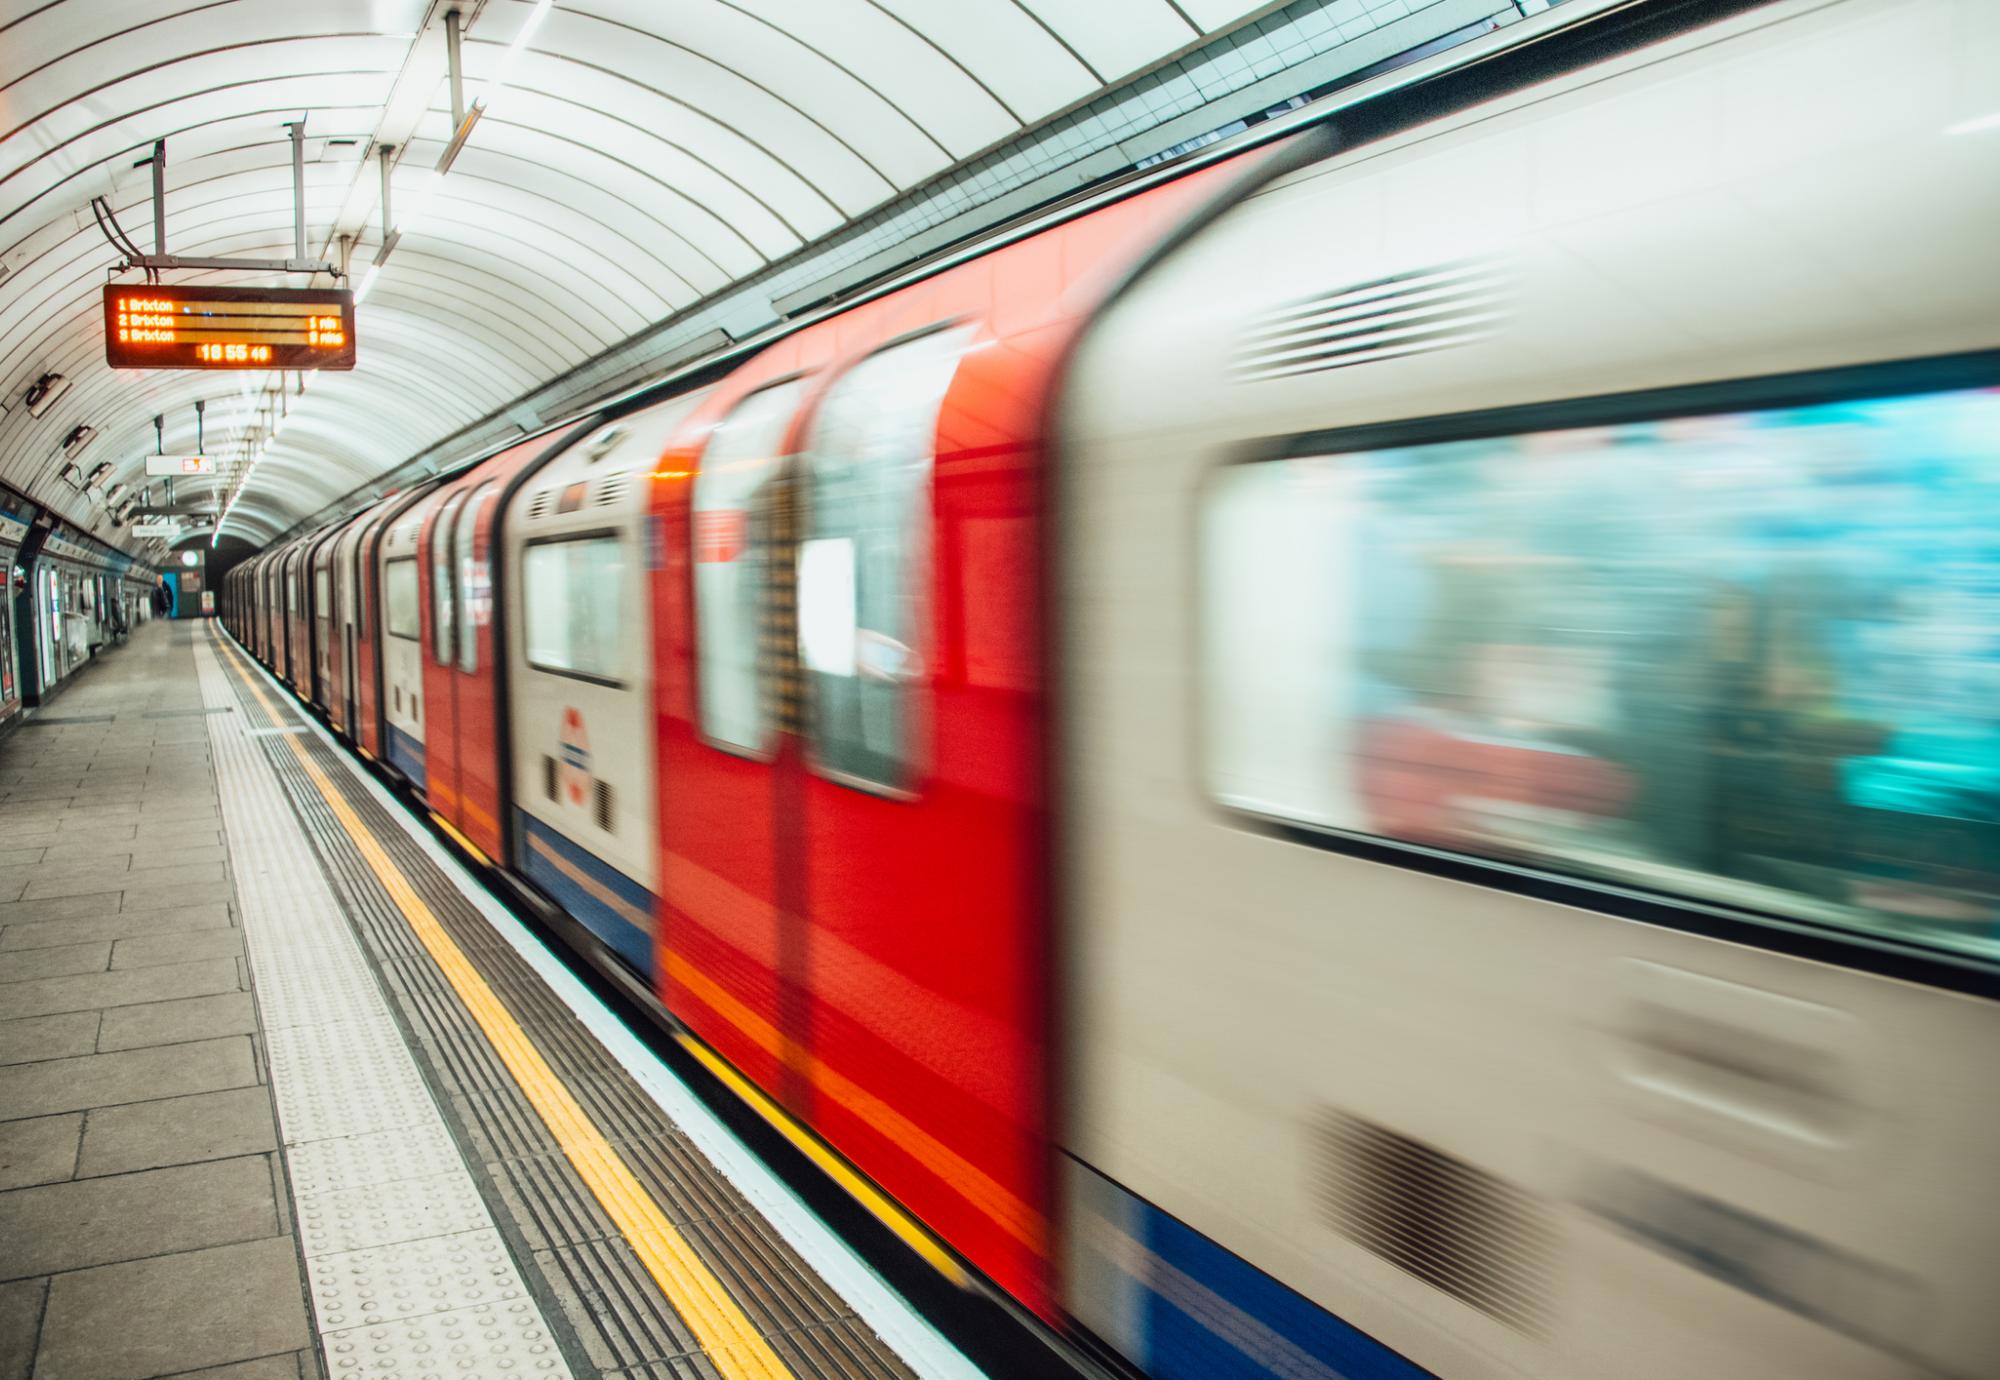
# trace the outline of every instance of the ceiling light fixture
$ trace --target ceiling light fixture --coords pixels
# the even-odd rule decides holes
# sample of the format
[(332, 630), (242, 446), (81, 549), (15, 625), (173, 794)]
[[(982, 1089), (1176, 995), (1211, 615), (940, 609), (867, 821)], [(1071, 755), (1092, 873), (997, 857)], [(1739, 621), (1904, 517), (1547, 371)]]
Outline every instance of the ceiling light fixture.
[(473, 109), (468, 118), (476, 117), (477, 113), (491, 109), (510, 82), (513, 71), (524, 51), (552, 7), (552, 0), (538, 0), (535, 6), (503, 56), (494, 74), (483, 87), (473, 103)]

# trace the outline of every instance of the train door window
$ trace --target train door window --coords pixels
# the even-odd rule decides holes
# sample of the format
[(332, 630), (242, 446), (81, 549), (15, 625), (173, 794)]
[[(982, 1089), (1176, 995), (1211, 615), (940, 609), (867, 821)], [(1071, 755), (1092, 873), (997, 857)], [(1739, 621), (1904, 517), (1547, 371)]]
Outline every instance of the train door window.
[(343, 555), (343, 549), (349, 546), (344, 540), (336, 545), (333, 557), (339, 568), (338, 589), (342, 615), (341, 621), (344, 627), (353, 627), (358, 622), (359, 614), (356, 569), (351, 548)]
[(818, 410), (809, 442), (810, 530), (798, 553), (798, 626), (801, 663), (812, 679), (811, 740), (815, 764), (829, 776), (897, 791), (908, 790), (914, 778), (911, 705), (925, 669), (921, 641), (930, 558), (930, 523), (935, 440), (941, 403), (971, 333), (963, 329), (932, 331), (864, 359), (833, 385)]
[(692, 545), (696, 611), (698, 704), (701, 732), (719, 746), (755, 752), (765, 751), (772, 718), (766, 684), (768, 673), (759, 658), (769, 557), (764, 494), (778, 468), (779, 452), (803, 385), (795, 378), (752, 394), (737, 405), (708, 441), (694, 485)]
[(384, 624), (390, 636), (410, 640), (420, 638), (420, 600), (415, 558), (404, 557), (387, 561), (384, 579)]
[(1200, 685), (1207, 783), (1225, 804), (1255, 815), (1592, 881), (2000, 958), (2000, 579), (1999, 390), (1982, 389), (1664, 417), (1552, 429), (1546, 411), (1519, 433), (1229, 466), (1210, 488), (1202, 515)]
[(530, 543), (523, 556), (522, 586), (525, 598), (524, 643), (527, 662), (537, 669), (613, 685), (619, 684), (626, 673), (624, 654), (624, 615), (627, 560), (616, 535), (597, 533)]
[(460, 671), (470, 673), (477, 671), (477, 629), (490, 621), (490, 585), (485, 562), (474, 562), (475, 538), (482, 511), (488, 507), (495, 490), (495, 482), (489, 481), (475, 492), (459, 514), (454, 541), (454, 559), (458, 611), (457, 663)]
[(330, 573), (324, 566), (315, 570), (315, 615), (318, 620), (329, 620), (332, 614)]
[(448, 499), (432, 525), (430, 547), (434, 621), (432, 655), (434, 662), (440, 665), (449, 665), (455, 648), (457, 599), (454, 585), (451, 536), (455, 518), (465, 499), (465, 492), (461, 492)]
[(354, 592), (352, 603), (353, 617), (357, 638), (364, 638), (368, 636), (369, 601), (362, 595), (366, 584), (363, 571), (364, 554), (369, 546), (367, 533), (365, 528), (362, 535), (355, 543), (350, 556), (350, 569), (351, 587)]

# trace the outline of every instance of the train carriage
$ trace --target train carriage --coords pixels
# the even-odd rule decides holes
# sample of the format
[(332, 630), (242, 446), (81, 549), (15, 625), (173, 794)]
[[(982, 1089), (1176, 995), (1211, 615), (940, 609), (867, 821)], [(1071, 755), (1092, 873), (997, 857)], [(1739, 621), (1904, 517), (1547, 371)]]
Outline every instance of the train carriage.
[(509, 815), (518, 777), (511, 773), (502, 727), (508, 708), (517, 702), (513, 680), (499, 665), (507, 644), (495, 614), (503, 521), (510, 498), (572, 434), (539, 434), (506, 447), (448, 482), (452, 491), (430, 521), (423, 537), (432, 595), (427, 602), (423, 680), (432, 715), (427, 734), (426, 793), (430, 809), (483, 857), (516, 863), (520, 855), (509, 829)]
[[(1270, 1373), (1482, 1376), (1986, 1374), (2000, 1335), (1979, 1291), (2000, 1265), (1985, 1059), (2000, 1041), (1990, 654), (1994, 437), (2000, 430), (1997, 146), (1949, 132), (2000, 104), (2000, 11), (1974, 0), (1785, 0), (1680, 32), (1620, 16), (1554, 50), (1441, 59), (1455, 73), (1293, 138), (1048, 213), (948, 262), (359, 514), (333, 536), (332, 621), (345, 628), (339, 562), (355, 558), (353, 643), (328, 647), (335, 723), (412, 784), (463, 845), (566, 913), (705, 1045), (814, 1131), (1005, 1295), (1163, 1380)], [(295, 545), (264, 556), (241, 587), (280, 675), (301, 681)]]
[(647, 609), (649, 573), (661, 547), (651, 503), (659, 456), (706, 393), (698, 389), (574, 432), (522, 478), (492, 514), (505, 576), (496, 585), (503, 598), (506, 715), (511, 741), (505, 769), (512, 791), (489, 798), (492, 810), (507, 812), (510, 857), (516, 868), (640, 974), (653, 975), (658, 883), (658, 768), (656, 664)]
[[(1919, 712), (1938, 734), (1981, 743), (1983, 712), (1935, 699), (1920, 712), (1875, 676), (1949, 677), (1966, 648), (1889, 654), (1895, 620), (1992, 580), (1990, 449), (2000, 430), (2000, 277), (1984, 270), (2000, 208), (1992, 153), (1944, 133), (1961, 114), (1995, 105), (2000, 16), (1984, 5), (1781, 5), (1296, 173), (1247, 200), (1133, 286), (1079, 352), (1063, 421), (1064, 875), (1071, 930), (1071, 1231), (1085, 1320), (1151, 1370), (1206, 1375), (1180, 1324), (1146, 1332), (1179, 1287), (1212, 1289), (1247, 1328), (1298, 1315), (1246, 1263), (1442, 1376), (1647, 1374), (1864, 1376), (1986, 1373), (2000, 1344), (1984, 1286), (2000, 1266), (1988, 1065), (2000, 1039), (1991, 978), (1960, 955), (1994, 956), (1995, 827), (1892, 811), (1886, 780), (1950, 775), (1953, 749), (1893, 722)], [(1969, 840), (1967, 867), (1927, 867), (1927, 833)]]

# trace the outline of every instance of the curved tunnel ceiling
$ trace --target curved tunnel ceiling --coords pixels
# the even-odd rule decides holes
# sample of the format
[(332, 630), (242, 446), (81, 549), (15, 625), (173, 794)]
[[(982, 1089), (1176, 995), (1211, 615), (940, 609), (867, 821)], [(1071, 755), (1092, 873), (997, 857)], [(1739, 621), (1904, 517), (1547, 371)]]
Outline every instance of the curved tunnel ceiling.
[[(98, 431), (80, 466), (114, 465), (104, 484), (142, 485), (155, 414), (164, 414), (168, 454), (195, 450), (195, 400), (205, 400), (205, 449), (240, 466), (281, 415), (284, 424), (246, 483), (224, 531), (259, 541), (554, 375), (699, 302), (1052, 116), (1274, 8), (1264, 0), (567, 0), (546, 8), (414, 227), (406, 219), (453, 134), (444, 15), (461, 12), (465, 100), (479, 97), (537, 10), (531, 0), (0, 0), (0, 479), (111, 536), (100, 504), (63, 484), (60, 440), (82, 422)], [(153, 251), (150, 150), (165, 139), (169, 254), (284, 259), (293, 255), (292, 166), (286, 123), (305, 118), (306, 255), (332, 263), (352, 236), (350, 287), (363, 281), (379, 243), (380, 151), (394, 149), (391, 198), (401, 236), (358, 313), (359, 366), (287, 381), (269, 373), (115, 372), (104, 364), (100, 292), (120, 258), (96, 227), (90, 201), (103, 196), (133, 240)], [(179, 270), (172, 283), (327, 285), (301, 274)], [(29, 417), (22, 392), (50, 371), (73, 386), (41, 419)]]

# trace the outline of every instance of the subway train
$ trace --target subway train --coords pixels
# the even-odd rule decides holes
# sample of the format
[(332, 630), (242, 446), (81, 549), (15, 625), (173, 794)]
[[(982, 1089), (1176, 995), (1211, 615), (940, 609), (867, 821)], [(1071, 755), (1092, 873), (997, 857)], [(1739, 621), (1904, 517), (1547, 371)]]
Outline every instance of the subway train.
[(158, 575), (152, 566), (83, 532), (22, 495), (0, 487), (0, 575), (7, 583), (0, 597), (0, 733), (22, 723), (22, 710), (46, 703), (103, 647), (124, 641), (131, 628), (151, 617), (150, 594)]
[(227, 577), (226, 627), (476, 857), (571, 920), (589, 951), (915, 1216), (977, 1280), (1125, 1367), (1157, 1377), (1959, 1377), (2000, 1375), (2000, 1115), (1992, 1090), (2000, 1005), (2000, 7), (1983, 0), (1789, 0), (1771, 5), (1629, 6), (1500, 51), (1477, 40), (1250, 138), (1058, 206), (710, 361), (261, 553)]

